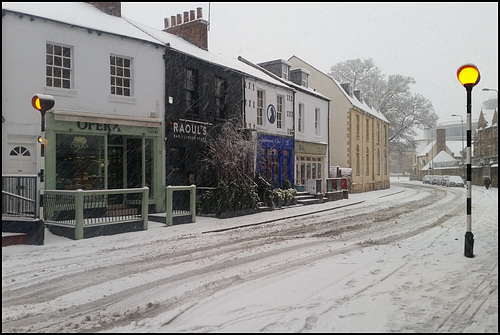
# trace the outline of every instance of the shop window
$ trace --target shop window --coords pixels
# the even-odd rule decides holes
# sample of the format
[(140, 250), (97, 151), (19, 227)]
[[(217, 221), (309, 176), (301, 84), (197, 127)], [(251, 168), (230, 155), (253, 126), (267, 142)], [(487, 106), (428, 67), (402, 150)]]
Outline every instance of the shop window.
[(83, 189), (104, 189), (104, 138), (101, 136), (58, 134), (56, 136), (56, 189), (68, 190)]

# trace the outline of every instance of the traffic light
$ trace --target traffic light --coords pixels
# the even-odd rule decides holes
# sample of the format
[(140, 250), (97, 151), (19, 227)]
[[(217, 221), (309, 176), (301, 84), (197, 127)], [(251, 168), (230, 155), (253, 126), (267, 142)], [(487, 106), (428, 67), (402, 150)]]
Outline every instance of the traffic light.
[(45, 112), (49, 110), (55, 105), (55, 101), (53, 96), (49, 95), (41, 94), (37, 94), (33, 96), (32, 101), (32, 106), (43, 114), (45, 114)]

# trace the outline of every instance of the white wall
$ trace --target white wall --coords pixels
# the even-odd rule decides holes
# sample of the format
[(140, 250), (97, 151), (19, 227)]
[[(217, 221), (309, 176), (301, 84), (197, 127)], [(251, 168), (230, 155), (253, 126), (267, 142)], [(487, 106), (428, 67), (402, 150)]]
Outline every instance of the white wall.
[[(2, 19), (2, 115), (5, 120), (2, 124), (2, 174), (6, 171), (10, 144), (17, 137), (32, 137), (34, 142), (40, 133), (40, 115), (31, 105), (31, 97), (37, 93), (53, 95), (56, 101), (54, 109), (59, 109), (113, 115), (149, 117), (150, 112), (157, 112), (160, 117), (164, 112), (164, 97), (165, 87), (163, 54), (164, 50), (161, 46), (157, 48), (151, 44), (129, 38), (103, 33), (99, 35), (94, 30), (90, 33), (84, 29), (37, 18), (32, 22), (27, 14), (21, 18), (8, 12)], [(56, 44), (64, 44), (72, 47), (73, 67), (73, 88), (68, 90), (45, 87), (45, 54), (46, 42), (52, 42)], [(110, 81), (109, 60), (110, 54), (132, 58), (133, 98), (118, 98), (110, 96)], [(41, 156), (38, 151), (34, 157)]]
[[(293, 90), (275, 86), (262, 81), (258, 81), (251, 78), (246, 78), (245, 83), (245, 98), (246, 102), (245, 107), (245, 122), (247, 126), (260, 132), (272, 135), (289, 136), (293, 135), (288, 131), (293, 128), (294, 118), (293, 120)], [(276, 108), (278, 95), (283, 96), (284, 102), (282, 127), (281, 129), (277, 128), (277, 122), (270, 123), (267, 118), (267, 107), (271, 104)], [(264, 100), (263, 123), (262, 125), (257, 125), (257, 89), (265, 91)], [(291, 111), (292, 113), (287, 113), (287, 111)], [(251, 106), (248, 104), (250, 100)]]

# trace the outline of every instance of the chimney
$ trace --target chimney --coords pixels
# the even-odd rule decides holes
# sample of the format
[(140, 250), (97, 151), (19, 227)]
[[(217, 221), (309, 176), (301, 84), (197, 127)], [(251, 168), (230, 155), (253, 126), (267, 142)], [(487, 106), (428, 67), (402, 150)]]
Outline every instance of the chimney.
[(342, 83), (341, 86), (347, 94), (351, 97), (352, 97), (352, 94), (351, 87), (350, 83)]
[(171, 16), (170, 27), (166, 18), (164, 21), (164, 27), (163, 31), (176, 35), (201, 48), (208, 50), (208, 22), (202, 18), (202, 7), (197, 7), (197, 18), (194, 20), (195, 11), (191, 10), (190, 12), (184, 11), (184, 21), (183, 23), (181, 14), (177, 14), (177, 18), (175, 21), (175, 16)]
[(437, 153), (439, 153), (444, 150), (445, 150), (446, 146), (446, 129), (436, 129), (436, 149)]
[(86, 2), (96, 7), (107, 14), (118, 17), (121, 17), (121, 2)]
[(362, 100), (361, 91), (359, 90), (354, 90), (353, 93), (356, 98), (361, 102), (362, 102)]

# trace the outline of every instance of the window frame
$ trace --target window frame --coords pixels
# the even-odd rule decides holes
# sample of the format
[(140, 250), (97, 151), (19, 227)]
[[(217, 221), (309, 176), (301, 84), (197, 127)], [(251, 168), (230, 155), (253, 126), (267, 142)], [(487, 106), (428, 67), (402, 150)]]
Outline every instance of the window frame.
[[(46, 42), (45, 55), (45, 83), (46, 87), (67, 90), (71, 90), (73, 87), (73, 47), (68, 45), (52, 42)], [(56, 54), (56, 48), (60, 48), (61, 52)], [(51, 53), (49, 53), (49, 45), (51, 48)], [(68, 51), (70, 55), (66, 55)], [(57, 81), (59, 84), (55, 85)], [(48, 73), (50, 68), (50, 74)]]
[(257, 125), (258, 125), (262, 126), (264, 123), (264, 116), (265, 96), (265, 91), (260, 89), (257, 89)]
[(133, 97), (132, 86), (132, 72), (133, 60), (131, 57), (127, 57), (113, 54), (110, 54), (110, 94), (115, 97)]

